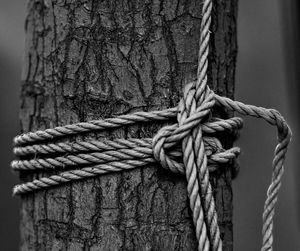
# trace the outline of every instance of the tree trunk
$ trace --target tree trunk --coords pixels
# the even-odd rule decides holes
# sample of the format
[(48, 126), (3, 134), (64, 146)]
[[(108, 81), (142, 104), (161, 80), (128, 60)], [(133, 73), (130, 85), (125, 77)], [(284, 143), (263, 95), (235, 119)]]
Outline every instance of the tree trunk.
[[(100, 119), (141, 110), (145, 111), (176, 106), (182, 94), (182, 87), (188, 82), (194, 79), (196, 74), (202, 2), (195, 0), (151, 0), (54, 1), (30, 0), (28, 6), (28, 16), (26, 22), (26, 46), (21, 99), (21, 128), (25, 132), (94, 119)], [(124, 172), (106, 175), (22, 196), (21, 225), (21, 250), (160, 250), (164, 251), (181, 250), (196, 250), (195, 233), (187, 198), (185, 177), (172, 174), (155, 165)], [(220, 94), (233, 98), (236, 51), (236, 28), (237, 0), (218, 0), (214, 2), (211, 32), (209, 77), (211, 88)], [(219, 221), (225, 250), (232, 250), (232, 204), (231, 173), (228, 166), (210, 177), (214, 188)], [(162, 125), (158, 124), (134, 126), (116, 131), (82, 136), (86, 138), (91, 137), (99, 139), (121, 137), (152, 137)], [(228, 137), (222, 139), (225, 146), (230, 146), (233, 140)], [(21, 174), (22, 179), (32, 179), (27, 175)], [(224, 111), (218, 111), (218, 114), (227, 115)], [(39, 173), (34, 176), (39, 177), (46, 174)]]

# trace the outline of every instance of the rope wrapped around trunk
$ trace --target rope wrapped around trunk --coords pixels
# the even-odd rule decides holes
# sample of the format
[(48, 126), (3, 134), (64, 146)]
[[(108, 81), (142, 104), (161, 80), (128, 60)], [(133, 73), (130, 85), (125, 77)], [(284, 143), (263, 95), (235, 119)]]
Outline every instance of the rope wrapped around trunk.
[[(284, 169), (283, 165), (289, 142), (291, 138), (291, 131), (284, 119), (276, 110), (249, 105), (215, 94), (208, 86), (207, 74), (212, 4), (212, 0), (205, 0), (203, 4), (197, 79), (185, 86), (182, 98), (177, 107), (159, 111), (140, 112), (107, 119), (80, 123), (58, 127), (41, 131), (31, 132), (17, 136), (14, 140), (14, 153), (22, 159), (11, 162), (12, 169), (20, 171), (51, 171), (55, 170), (58, 174), (39, 178), (22, 184), (16, 185), (13, 190), (13, 194), (24, 194), (74, 181), (92, 177), (111, 172), (122, 171), (144, 166), (150, 163), (159, 163), (163, 168), (186, 176), (189, 201), (198, 242), (198, 251), (222, 251), (222, 241), (218, 224), (217, 215), (213, 193), (209, 178), (209, 172), (215, 171), (220, 163), (234, 162), (241, 150), (237, 147), (224, 149), (221, 143), (213, 134), (227, 130), (233, 132), (241, 128), (243, 123), (241, 118), (235, 117), (227, 119), (211, 118), (211, 109), (215, 106), (220, 106), (230, 111), (263, 119), (272, 125), (277, 127), (278, 133), (278, 144), (275, 150), (274, 157), (271, 183), (268, 189), (263, 214), (263, 239), (262, 250), (272, 250), (273, 238), (273, 219), (279, 190)], [(135, 139), (119, 139), (103, 141), (78, 141), (74, 143), (52, 142), (58, 138), (66, 137), (83, 133), (113, 129), (145, 122), (173, 121), (177, 118), (177, 123), (162, 127), (153, 138)]]

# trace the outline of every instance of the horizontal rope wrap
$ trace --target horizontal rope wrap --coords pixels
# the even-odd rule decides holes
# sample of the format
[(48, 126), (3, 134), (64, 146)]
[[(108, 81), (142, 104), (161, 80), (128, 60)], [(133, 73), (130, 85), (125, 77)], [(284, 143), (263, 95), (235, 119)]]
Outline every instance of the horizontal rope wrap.
[[(61, 169), (74, 166), (83, 165), (100, 164), (115, 161), (121, 161), (127, 159), (134, 159), (153, 158), (152, 147), (152, 139), (146, 139), (137, 141), (130, 139), (128, 140), (122, 140), (122, 145), (115, 144), (115, 148), (112, 147), (112, 143), (117, 143), (112, 141), (102, 142), (101, 146), (110, 150), (105, 150), (98, 148), (95, 152), (87, 153), (80, 153), (76, 155), (70, 154), (53, 158), (36, 158), (28, 160), (18, 160), (12, 161), (11, 166), (13, 170), (22, 171), (45, 170), (49, 169), (51, 170), (60, 168)], [(235, 147), (225, 151), (218, 139), (210, 137), (205, 137), (204, 139), (206, 151), (210, 161), (213, 162), (225, 163), (236, 158), (240, 151), (239, 148)], [(175, 158), (182, 158), (182, 152), (176, 149), (169, 152), (171, 159), (175, 162)], [(175, 165), (180, 165), (181, 169), (180, 173), (184, 173), (184, 169), (181, 162)], [(161, 164), (168, 169), (172, 169), (172, 167), (167, 167), (169, 165)], [(160, 158), (160, 163), (164, 163), (166, 162)], [(84, 142), (87, 146), (91, 142)], [(95, 143), (92, 148), (95, 149)]]
[[(178, 124), (174, 124), (164, 127), (165, 135), (157, 134), (155, 138), (135, 139), (120, 139), (101, 141), (80, 141), (72, 143), (61, 142), (57, 143), (46, 143), (50, 140), (36, 137), (42, 134), (34, 132), (22, 135), (22, 142), (15, 139), (14, 153), (22, 158), (34, 158), (30, 160), (20, 160), (11, 162), (13, 169), (25, 171), (39, 169), (53, 171), (57, 168), (76, 167), (80, 165), (92, 165), (83, 168), (62, 172), (58, 174), (40, 178), (17, 186), (13, 190), (14, 194), (23, 194), (77, 180), (93, 177), (107, 173), (128, 170), (158, 162), (165, 168), (184, 175), (185, 171), (183, 164), (179, 161), (183, 155), (175, 138), (182, 140)], [(284, 119), (276, 110), (248, 105), (214, 94), (212, 95), (217, 105), (238, 113), (264, 119), (268, 123), (277, 127), (279, 142), (274, 153), (272, 180), (268, 190), (263, 216), (263, 250), (267, 250), (272, 246), (273, 240), (272, 232), (275, 207), (283, 173), (283, 163), (291, 137), (291, 131)], [(235, 159), (239, 154), (240, 150), (236, 147), (225, 150), (217, 138), (204, 135), (205, 152), (210, 163), (225, 163)], [(225, 131), (234, 132), (243, 126), (242, 118), (234, 117), (224, 120), (212, 118), (212, 121), (201, 123), (202, 131), (207, 135)], [(190, 131), (200, 123), (199, 119), (203, 113), (203, 109), (196, 109), (196, 114), (184, 124), (184, 129)], [(127, 125), (135, 123), (135, 118), (140, 122), (149, 122), (149, 115), (144, 121), (139, 113), (126, 116), (128, 120)], [(150, 112), (155, 114), (152, 121), (161, 121), (162, 116), (175, 109)], [(62, 127), (47, 130), (52, 140), (65, 136), (58, 133)], [(36, 158), (36, 156), (45, 156), (54, 154), (64, 155), (53, 158)], [(78, 129), (77, 124), (74, 131), (67, 131), (75, 136)], [(92, 127), (86, 126), (85, 133), (93, 131)], [(211, 165), (209, 171), (215, 171), (217, 166)], [(76, 156), (83, 163), (77, 162), (72, 158)], [(102, 120), (97, 120), (95, 124), (104, 124)], [(162, 149), (167, 149), (167, 154), (161, 154)], [(169, 119), (174, 119), (176, 113), (172, 113)], [(92, 156), (96, 157), (92, 161), (88, 158)], [(198, 216), (204, 220), (204, 211), (202, 215)], [(138, 154), (144, 154), (137, 160)], [(116, 117), (109, 120), (115, 121)], [(64, 162), (69, 159), (70, 163)], [(174, 147), (173, 151), (168, 149)], [(183, 130), (184, 135), (188, 134)], [(163, 144), (160, 143), (163, 137)], [(95, 130), (103, 130), (98, 128)], [(19, 135), (16, 139), (20, 139)]]
[[(185, 173), (184, 167), (182, 162), (178, 162), (182, 156), (179, 145), (173, 144), (174, 149), (168, 152), (169, 156), (155, 155), (155, 150), (158, 144), (154, 139), (149, 138), (139, 139), (131, 138), (129, 139), (120, 139), (100, 141), (79, 141), (71, 143), (66, 142), (26, 145), (24, 147), (25, 142), (19, 143), (13, 150), (16, 155), (25, 158), (34, 158), (27, 160), (18, 160), (12, 161), (11, 166), (13, 170), (20, 171), (32, 171), (36, 170), (47, 171), (61, 170), (67, 168), (72, 168), (80, 166), (91, 165), (87, 170), (85, 167), (76, 171), (76, 179), (73, 170), (60, 173), (65, 179), (60, 179), (56, 175), (42, 178), (16, 186), (14, 189), (14, 194), (21, 194), (36, 191), (51, 186), (58, 185), (60, 180), (63, 184), (72, 180), (64, 177), (72, 177), (77, 180), (109, 172), (109, 165), (111, 165), (111, 172), (122, 171), (122, 167), (127, 170), (135, 167), (157, 162), (161, 163), (163, 167), (177, 173)], [(203, 139), (208, 160), (211, 164), (216, 163), (226, 163), (237, 158), (240, 152), (240, 148), (236, 147), (225, 150), (218, 139), (214, 137), (205, 136)], [(225, 131), (233, 132), (243, 127), (243, 122), (241, 118), (234, 117), (225, 120), (215, 119), (202, 125), (203, 131), (208, 134)], [(48, 129), (49, 134), (52, 135), (53, 140), (64, 136), (56, 133), (57, 129), (62, 132), (61, 127)], [(30, 133), (21, 135), (28, 139), (27, 143), (36, 142), (32, 139), (36, 138), (35, 133)], [(176, 135), (178, 132), (178, 124), (173, 124), (168, 132)], [(43, 156), (58, 154), (62, 156), (48, 158)], [(211, 165), (210, 171), (216, 171), (215, 166)], [(125, 165), (119, 164), (119, 161), (127, 161)], [(170, 141), (167, 140), (167, 145), (170, 149)], [(160, 111), (153, 111), (159, 116)], [(186, 128), (193, 128), (188, 123)], [(194, 121), (190, 120), (189, 123), (194, 124)], [(129, 122), (134, 120), (129, 117)], [(133, 118), (139, 117), (133, 114)], [(95, 122), (101, 124), (100, 120)], [(198, 114), (202, 114), (201, 109)], [(157, 117), (153, 117), (154, 122)], [(35, 140), (38, 142), (43, 140)]]
[[(92, 151), (102, 150), (106, 150), (121, 149), (130, 145), (130, 140), (134, 145), (137, 141), (140, 146), (146, 146), (143, 142), (147, 139), (139, 140), (141, 139), (132, 139), (124, 141), (123, 139), (115, 139), (112, 141), (108, 141), (106, 140), (104, 144), (100, 140), (85, 142), (83, 141), (68, 143), (61, 142), (53, 144), (40, 144), (23, 146), (21, 145), (45, 141), (45, 139), (34, 140), (39, 133), (35, 132), (35, 133), (24, 134), (15, 138), (14, 140), (16, 147), (14, 147), (13, 151), (15, 155), (20, 157), (28, 155), (42, 154), (63, 153), (70, 153)], [(238, 117), (231, 118), (222, 120), (217, 118), (213, 121), (204, 123), (201, 125), (204, 133), (211, 134), (227, 130), (233, 132), (238, 129), (241, 129), (243, 125), (243, 120)], [(75, 135), (81, 123), (73, 124), (73, 128), (77, 128), (72, 132), (72, 135)], [(95, 130), (90, 129), (80, 133), (87, 133), (93, 131), (102, 131), (99, 128)], [(51, 132), (49, 133), (54, 135), (57, 128), (49, 129), (47, 130)], [(20, 138), (26, 139), (24, 138), (30, 139), (27, 141), (18, 142)], [(174, 113), (171, 118), (175, 118), (177, 113)], [(58, 136), (53, 138), (52, 135), (48, 140), (57, 138)], [(100, 119), (99, 121), (94, 121), (101, 125)], [(163, 111), (155, 111), (156, 114)], [(134, 120), (128, 120), (133, 123), (134, 123)], [(148, 121), (138, 121), (144, 123)], [(153, 113), (150, 110), (149, 114)], [(176, 123), (175, 126), (179, 126)], [(148, 139), (150, 141), (153, 139)]]

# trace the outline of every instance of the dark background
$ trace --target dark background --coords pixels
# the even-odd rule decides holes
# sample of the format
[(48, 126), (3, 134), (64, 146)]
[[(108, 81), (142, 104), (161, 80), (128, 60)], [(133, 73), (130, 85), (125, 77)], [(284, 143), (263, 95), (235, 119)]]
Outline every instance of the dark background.
[[(299, 147), (299, 116), (298, 85), (299, 63), (297, 59), (299, 51), (298, 46), (298, 31), (300, 27), (297, 17), (297, 0), (282, 1), (276, 0), (239, 0), (238, 36), (239, 50), (237, 65), (236, 84), (236, 99), (253, 104), (278, 109), (286, 118), (290, 124), (294, 135), (286, 163), (286, 169), (275, 218), (275, 250), (300, 250), (300, 226), (299, 203), (300, 173), (298, 169)], [(9, 164), (13, 157), (11, 153), (12, 145), (12, 139), (18, 132), (18, 115), (20, 83), (24, 42), (24, 27), (26, 11), (26, 3), (22, 1), (0, 0), (0, 7), (0, 142), (0, 249), (5, 251), (18, 250), (19, 234), (18, 225), (20, 200), (11, 196), (11, 187), (18, 182), (17, 177), (10, 171)], [(271, 178), (271, 162), (276, 141), (276, 130), (260, 120), (245, 117), (245, 127), (237, 144), (241, 147), (243, 153), (240, 157), (241, 170), (239, 176), (234, 182), (234, 242), (235, 250), (259, 250), (261, 241), (261, 218), (266, 191)]]

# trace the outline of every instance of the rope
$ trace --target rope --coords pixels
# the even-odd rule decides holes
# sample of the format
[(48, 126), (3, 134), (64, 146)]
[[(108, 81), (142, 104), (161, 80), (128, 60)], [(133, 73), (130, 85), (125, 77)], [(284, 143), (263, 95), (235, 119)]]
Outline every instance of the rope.
[[(273, 221), (278, 194), (284, 169), (283, 165), (289, 142), (291, 138), (291, 131), (284, 119), (276, 110), (244, 104), (216, 94), (207, 86), (207, 74), (212, 4), (212, 0), (203, 0), (201, 28), (198, 62), (197, 79), (185, 86), (183, 96), (177, 107), (159, 111), (139, 112), (101, 120), (97, 120), (52, 128), (23, 134), (14, 138), (14, 154), (22, 159), (11, 162), (13, 170), (25, 172), (41, 171), (47, 176), (14, 186), (13, 194), (24, 194), (37, 191), (77, 180), (94, 177), (108, 173), (122, 171), (157, 163), (169, 171), (185, 175), (187, 182), (187, 191), (198, 244), (198, 251), (222, 251), (222, 243), (213, 192), (209, 179), (209, 172), (217, 171), (223, 163), (234, 162), (240, 153), (240, 149), (236, 147), (225, 149), (215, 135), (219, 132), (229, 131), (233, 133), (242, 128), (243, 123), (241, 118), (235, 117), (227, 119), (211, 118), (211, 109), (215, 106), (219, 106), (233, 112), (263, 119), (270, 124), (277, 127), (278, 135), (278, 144), (275, 148), (271, 183), (268, 189), (263, 214), (263, 241), (261, 251), (272, 250), (273, 238)], [(153, 138), (135, 139), (120, 139), (101, 141), (92, 140), (88, 141), (77, 141), (73, 143), (57, 142), (57, 140), (74, 135), (98, 131), (111, 130), (140, 123), (159, 122), (174, 122), (173, 124), (162, 127)], [(47, 175), (53, 171), (57, 174)]]
[[(79, 154), (75, 155), (69, 155), (52, 158), (36, 158), (29, 160), (20, 160), (12, 161), (11, 166), (14, 170), (21, 171), (29, 171), (51, 169), (49, 170), (58, 169), (63, 169), (74, 166), (82, 165), (101, 164), (114, 161), (121, 161), (127, 159), (144, 159), (153, 158), (152, 143), (152, 139), (148, 139), (138, 140), (134, 139), (102, 142), (97, 148), (96, 152), (86, 153), (81, 153), (89, 149), (83, 147)], [(235, 147), (225, 151), (217, 138), (207, 137), (202, 140), (204, 140), (206, 154), (209, 155), (211, 162), (220, 163), (225, 163), (236, 158), (240, 151), (239, 148)], [(182, 158), (182, 153), (176, 149), (168, 153), (172, 159), (178, 159)], [(88, 146), (91, 145), (95, 148), (97, 142), (80, 142)], [(184, 167), (179, 163), (175, 165), (180, 165), (180, 173), (184, 173)], [(79, 149), (75, 149), (75, 153)], [(39, 148), (40, 146), (33, 146)], [(71, 153), (72, 149), (68, 152)], [(108, 149), (110, 150), (103, 150)]]
[[(133, 138), (129, 140), (120, 139), (116, 139), (113, 141), (108, 141), (104, 142), (98, 141), (87, 141), (89, 142), (82, 141), (70, 143), (43, 144), (32, 145), (20, 147), (15, 147), (13, 150), (14, 154), (21, 157), (28, 155), (48, 154), (59, 153), (71, 153), (92, 151), (105, 150), (109, 150), (120, 149), (128, 147), (132, 147), (137, 145), (142, 146), (147, 146), (152, 139), (146, 139), (142, 140)], [(223, 120), (217, 119), (213, 122), (208, 122), (204, 123), (201, 126), (204, 133), (211, 134), (227, 130), (232, 132), (238, 129), (241, 129), (243, 125), (242, 119), (238, 117), (234, 117), (229, 119)], [(81, 123), (73, 125), (79, 129)], [(54, 128), (50, 131), (56, 131), (56, 128)], [(90, 132), (89, 130), (84, 132)], [(174, 117), (176, 116), (174, 112)], [(34, 133), (29, 133), (32, 135)], [(14, 143), (17, 145), (19, 143)]]
[[(115, 148), (116, 150), (101, 152), (101, 147), (98, 152), (90, 154), (69, 155), (65, 157), (61, 157), (45, 159), (38, 159), (27, 161), (12, 161), (12, 169), (20, 171), (31, 171), (35, 170), (50, 171), (63, 169), (84, 164), (92, 165), (91, 167), (68, 171), (60, 173), (60, 175), (55, 175), (45, 178), (37, 179), (31, 182), (24, 183), (24, 184), (15, 186), (14, 190), (14, 194), (23, 194), (29, 192), (33, 192), (48, 187), (88, 177), (94, 177), (109, 172), (113, 172), (131, 169), (153, 163), (157, 162), (152, 153), (152, 143), (150, 139), (139, 140), (135, 139), (123, 140), (122, 145), (129, 145), (133, 148)], [(204, 138), (206, 149), (206, 153), (209, 158), (210, 164), (225, 163), (235, 159), (239, 155), (240, 151), (239, 147), (234, 147), (228, 150), (220, 149), (220, 142), (215, 138), (208, 138)], [(181, 159), (183, 154), (179, 151), (175, 150), (168, 153), (174, 163), (168, 168), (167, 164), (165, 167), (173, 172), (183, 174), (185, 173), (185, 169), (182, 163), (176, 161), (176, 159)], [(210, 172), (216, 171), (216, 165), (210, 165)], [(108, 141), (101, 143), (109, 145), (114, 141)], [(140, 143), (146, 146), (144, 147), (139, 147)], [(176, 165), (176, 169), (172, 168)]]

